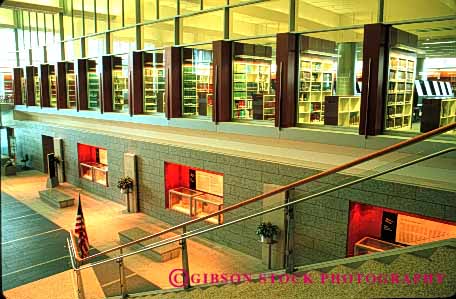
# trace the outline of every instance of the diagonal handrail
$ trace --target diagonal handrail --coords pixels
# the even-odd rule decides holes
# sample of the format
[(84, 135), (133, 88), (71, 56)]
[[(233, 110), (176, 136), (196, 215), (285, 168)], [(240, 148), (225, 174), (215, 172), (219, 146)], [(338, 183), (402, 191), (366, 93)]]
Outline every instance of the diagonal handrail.
[[(74, 255), (79, 264), (100, 256), (105, 255), (111, 252), (116, 251), (165, 234), (205, 220), (214, 217), (264, 199), (269, 197), (289, 190), (299, 186), (316, 180), (334, 173), (339, 172), (373, 159), (387, 154), (405, 147), (419, 142), (451, 130), (456, 129), (456, 122), (443, 126), (392, 145), (363, 156), (338, 166), (336, 166), (324, 171), (270, 191), (243, 201), (202, 217), (193, 219), (163, 230), (157, 233), (120, 245), (83, 258), (80, 257), (78, 251), (74, 250)], [(224, 226), (222, 225), (216, 227)]]
[(216, 230), (253, 218), (281, 209), (297, 204), (301, 202), (333, 192), (383, 175), (418, 163), (424, 161), (446, 154), (450, 152), (456, 151), (456, 147), (451, 147), (435, 153), (407, 162), (383, 171), (345, 183), (329, 189), (298, 199), (258, 212), (224, 223), (220, 225), (207, 228), (197, 229), (153, 243), (135, 251), (111, 258), (81, 266), (78, 270), (81, 270), (102, 264), (114, 261), (146, 251), (179, 241), (193, 237), (212, 231)]

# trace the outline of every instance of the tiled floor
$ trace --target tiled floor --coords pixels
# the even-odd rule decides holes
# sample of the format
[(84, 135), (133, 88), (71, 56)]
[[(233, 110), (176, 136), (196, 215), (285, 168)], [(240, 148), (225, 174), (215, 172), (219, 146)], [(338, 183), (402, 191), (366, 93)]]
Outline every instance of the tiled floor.
[[(92, 251), (101, 251), (119, 244), (118, 232), (137, 226), (151, 232), (157, 232), (168, 226), (164, 223), (141, 213), (131, 214), (126, 213), (123, 205), (89, 194), (83, 191), (81, 197), (83, 206), (85, 221)], [(74, 228), (76, 213), (76, 206), (61, 209), (57, 209), (40, 200), (37, 191), (45, 189), (46, 178), (42, 173), (35, 171), (25, 171), (11, 177), (2, 177), (2, 191), (13, 197), (29, 208), (31, 213), (38, 213), (58, 227), (66, 231)], [(257, 273), (267, 269), (259, 260), (226, 247), (203, 240), (188, 240), (188, 245), (190, 269), (192, 273)], [(124, 259), (126, 269), (127, 287), (131, 292), (158, 288), (170, 288), (169, 275), (173, 269), (182, 268), (181, 258), (159, 263), (141, 255), (135, 255)], [(34, 290), (40, 290), (40, 294), (46, 294), (45, 298), (72, 298), (73, 294), (72, 281), (72, 271), (70, 270), (13, 288), (5, 292), (8, 298), (37, 298)], [(88, 298), (101, 298), (107, 295), (114, 295), (119, 293), (118, 275), (118, 264), (111, 262), (82, 272), (85, 292)], [(66, 193), (71, 194), (76, 198), (79, 190), (68, 184), (63, 184), (57, 188)], [(61, 239), (62, 247), (66, 245), (64, 238)]]

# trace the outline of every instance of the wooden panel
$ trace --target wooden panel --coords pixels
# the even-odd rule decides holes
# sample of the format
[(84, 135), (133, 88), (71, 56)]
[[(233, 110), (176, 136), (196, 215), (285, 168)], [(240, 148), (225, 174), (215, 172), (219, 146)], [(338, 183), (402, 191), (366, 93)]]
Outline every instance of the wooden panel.
[(143, 91), (143, 58), (144, 56), (144, 61), (148, 61), (152, 59), (152, 53), (134, 51), (132, 54), (132, 68), (131, 72), (132, 76), (132, 80), (130, 93), (130, 97), (132, 100), (133, 114), (143, 114), (143, 106), (144, 108), (143, 102), (144, 98)]
[(41, 64), (39, 70), (40, 68), (40, 94), (41, 98), (40, 103), (41, 107), (50, 107), (50, 88), (49, 84), (50, 84), (49, 80), (49, 76), (50, 66), (47, 64)]
[(102, 59), (102, 103), (101, 107), (103, 112), (113, 112), (113, 88), (112, 83), (113, 85), (112, 74), (112, 56), (103, 56)]
[(166, 116), (168, 119), (173, 118), (177, 118), (181, 117), (182, 113), (182, 69), (181, 48), (173, 47), (165, 48), (165, 70), (166, 76), (165, 80), (166, 100)]
[(13, 82), (14, 100), (14, 104), (17, 105), (22, 105), (22, 87), (23, 69), (21, 68), (14, 68), (13, 71)]
[(232, 42), (228, 41), (213, 41), (213, 69), (214, 75), (213, 75), (215, 95), (214, 96), (214, 104), (212, 118), (214, 122), (222, 122), (231, 121), (232, 91)]
[(77, 68), (76, 72), (77, 78), (77, 110), (88, 110), (88, 80), (87, 75), (88, 77), (87, 70), (87, 59), (78, 59), (77, 62), (76, 68)]
[(331, 125), (338, 126), (338, 110), (339, 110), (338, 106), (339, 100), (339, 96), (325, 96), (325, 104), (324, 113), (325, 111), (324, 124), (327, 125)]
[(298, 48), (298, 37), (296, 34), (286, 33), (279, 33), (277, 36), (277, 48), (276, 55), (277, 73), (275, 113), (275, 127), (292, 127), (296, 125), (296, 110), (297, 96), (296, 92), (297, 88), (297, 66), (299, 57)]
[(34, 83), (35, 85), (34, 78), (34, 71), (35, 67), (33, 66), (27, 66), (25, 67), (26, 81), (26, 85), (27, 95), (26, 106), (34, 106), (35, 104), (35, 100)]
[(369, 24), (364, 26), (363, 67), (362, 90), (359, 133), (362, 135), (377, 135), (381, 133), (383, 129), (384, 105), (384, 99), (386, 96), (385, 90), (387, 79), (387, 67), (389, 50), (388, 43), (390, 25), (378, 24)]
[(57, 80), (57, 109), (62, 109), (67, 108), (67, 96), (66, 75), (66, 62), (57, 62), (57, 70), (56, 74)]
[(422, 133), (430, 131), (439, 127), (440, 125), (441, 104), (441, 100), (435, 99), (424, 98), (423, 101), (422, 113), (420, 130)]
[(301, 36), (300, 39), (300, 50), (303, 51), (314, 51), (327, 53), (332, 54), (337, 54), (336, 51), (336, 43), (332, 41), (306, 36)]

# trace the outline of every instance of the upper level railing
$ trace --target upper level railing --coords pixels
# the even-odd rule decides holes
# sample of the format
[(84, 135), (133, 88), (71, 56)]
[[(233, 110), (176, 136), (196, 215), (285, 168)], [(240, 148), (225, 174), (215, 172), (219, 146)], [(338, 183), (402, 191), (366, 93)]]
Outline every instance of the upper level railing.
[[(291, 190), (302, 185), (341, 171), (348, 169), (355, 166), (411, 145), (448, 131), (456, 129), (456, 122), (422, 134), (376, 151), (343, 164), (297, 181), (295, 182), (251, 198), (209, 214), (205, 216), (187, 221), (180, 224), (142, 238), (114, 247), (89, 256), (82, 259), (77, 250), (74, 250), (73, 255), (78, 264), (83, 264), (88, 261), (105, 255), (112, 252), (120, 250), (174, 231), (180, 229), (184, 229), (188, 226), (204, 221), (215, 216), (222, 215), (226, 213), (265, 199), (274, 195)], [(369, 179), (378, 176), (377, 175), (366, 177)], [(388, 172), (381, 172), (381, 174), (389, 173)], [(418, 159), (415, 163), (422, 161)], [(223, 224), (216, 227), (223, 227)], [(342, 188), (347, 186), (345, 183)], [(149, 249), (154, 247), (147, 247)]]

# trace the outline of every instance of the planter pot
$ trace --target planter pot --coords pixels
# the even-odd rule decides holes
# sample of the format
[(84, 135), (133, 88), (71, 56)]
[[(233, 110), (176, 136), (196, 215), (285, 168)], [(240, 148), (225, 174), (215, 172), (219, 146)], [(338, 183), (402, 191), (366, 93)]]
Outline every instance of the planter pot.
[(121, 194), (126, 194), (128, 190), (128, 189), (121, 188), (120, 190)]
[(260, 241), (263, 243), (269, 244), (272, 243), (272, 238), (270, 237), (265, 237), (262, 235), (260, 235)]

